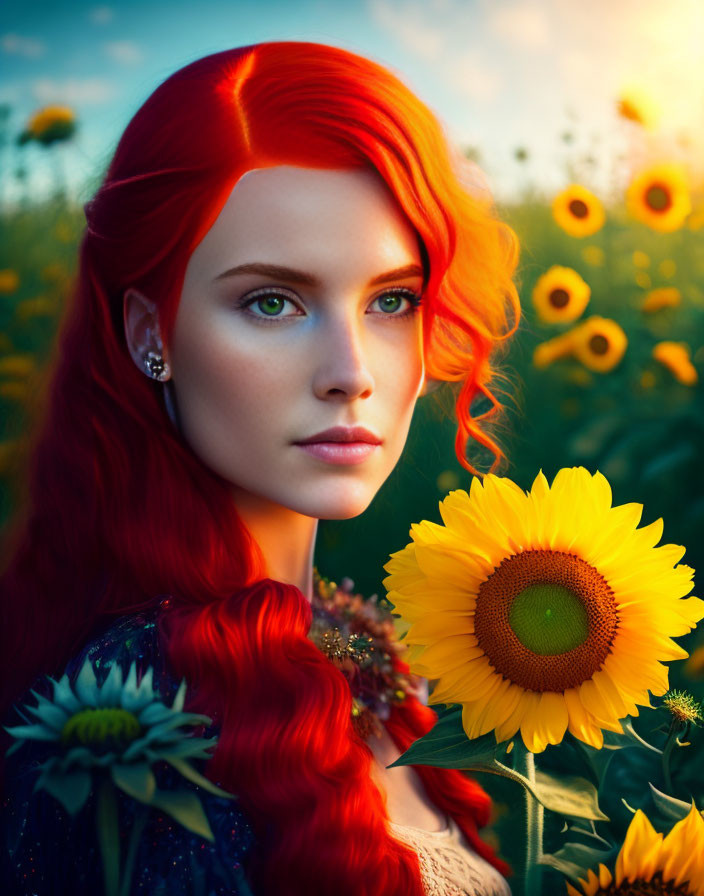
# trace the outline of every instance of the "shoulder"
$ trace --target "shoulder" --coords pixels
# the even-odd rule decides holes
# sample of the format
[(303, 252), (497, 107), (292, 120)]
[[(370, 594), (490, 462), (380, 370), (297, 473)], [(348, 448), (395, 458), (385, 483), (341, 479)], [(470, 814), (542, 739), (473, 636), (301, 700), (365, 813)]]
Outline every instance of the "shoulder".
[(5, 893), (59, 894), (70, 881), (73, 891), (103, 890), (103, 839), (110, 833), (117, 842), (124, 867), (128, 855), (133, 854), (130, 892), (163, 892), (249, 895), (242, 866), (254, 843), (253, 832), (235, 796), (220, 791), (201, 773), (215, 737), (193, 736), (216, 733), (206, 717), (182, 712), (187, 683), (174, 680), (159, 653), (155, 611), (115, 619), (72, 658), (58, 682), (47, 677), (16, 703), (7, 725), (15, 738), (6, 759), (0, 866), (14, 869), (15, 879), (5, 882)]

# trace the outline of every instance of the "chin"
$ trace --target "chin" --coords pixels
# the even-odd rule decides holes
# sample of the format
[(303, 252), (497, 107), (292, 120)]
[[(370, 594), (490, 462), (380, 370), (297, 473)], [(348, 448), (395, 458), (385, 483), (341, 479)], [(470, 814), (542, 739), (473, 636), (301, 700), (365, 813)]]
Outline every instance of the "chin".
[(337, 494), (333, 495), (327, 500), (325, 498), (312, 502), (307, 513), (319, 519), (338, 520), (350, 519), (359, 516), (369, 507), (376, 491), (372, 493), (365, 490), (364, 494), (357, 494), (346, 496), (340, 495), (338, 488)]

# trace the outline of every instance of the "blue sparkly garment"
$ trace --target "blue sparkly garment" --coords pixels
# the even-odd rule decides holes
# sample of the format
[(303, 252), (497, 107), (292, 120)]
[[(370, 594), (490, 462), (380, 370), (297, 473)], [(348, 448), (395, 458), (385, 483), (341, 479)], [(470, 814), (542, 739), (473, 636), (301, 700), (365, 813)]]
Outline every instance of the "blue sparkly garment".
[[(38, 766), (56, 749), (54, 744), (27, 740), (5, 760), (5, 789), (1, 827), (0, 882), (2, 896), (79, 896), (83, 893), (98, 896), (104, 892), (102, 860), (96, 833), (95, 795), (92, 791), (85, 805), (72, 817), (56, 798), (43, 789), (32, 793), (39, 774)], [(128, 896), (252, 896), (242, 868), (255, 841), (250, 824), (236, 801), (217, 796), (184, 779), (172, 766), (162, 761), (153, 765), (159, 790), (192, 788), (200, 799), (214, 835), (213, 843), (187, 830), (168, 815), (151, 806), (138, 848)], [(166, 705), (171, 706), (179, 684), (169, 673), (158, 648), (157, 607), (137, 614), (121, 617), (70, 661), (65, 672), (73, 684), (86, 657), (92, 662), (98, 686), (104, 682), (112, 665), (119, 663), (126, 678), (131, 663), (136, 660), (138, 677), (153, 666), (153, 690)], [(121, 861), (127, 852), (128, 838), (141, 803), (117, 789)], [(35, 721), (18, 715), (17, 705), (36, 705), (36, 699), (30, 694), (18, 701), (2, 724), (9, 727)], [(32, 688), (50, 700), (53, 692), (45, 675)], [(215, 726), (201, 730), (203, 738), (218, 734)], [(205, 760), (193, 765), (202, 773)]]

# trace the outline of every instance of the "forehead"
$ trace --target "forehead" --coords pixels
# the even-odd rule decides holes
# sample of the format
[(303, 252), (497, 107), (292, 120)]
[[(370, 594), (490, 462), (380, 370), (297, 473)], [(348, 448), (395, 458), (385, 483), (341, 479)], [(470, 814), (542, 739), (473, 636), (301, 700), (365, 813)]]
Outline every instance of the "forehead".
[(260, 258), (262, 252), (275, 253), (278, 261), (285, 255), (290, 261), (308, 260), (311, 265), (342, 253), (366, 258), (373, 264), (391, 260), (418, 260), (418, 243), (415, 231), (391, 191), (378, 173), (370, 169), (316, 169), (282, 165), (249, 170), (237, 181), (213, 225), (193, 254), (195, 263), (219, 264), (223, 261), (275, 260)]

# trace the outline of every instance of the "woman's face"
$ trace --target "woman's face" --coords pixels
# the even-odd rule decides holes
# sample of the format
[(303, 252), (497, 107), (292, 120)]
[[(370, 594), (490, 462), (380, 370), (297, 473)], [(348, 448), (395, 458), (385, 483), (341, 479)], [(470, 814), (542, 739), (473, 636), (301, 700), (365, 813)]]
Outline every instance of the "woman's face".
[[(184, 436), (201, 460), (232, 484), (236, 496), (264, 499), (321, 520), (351, 518), (363, 512), (395, 466), (404, 447), (423, 376), (421, 314), (408, 298), (422, 293), (423, 274), (417, 237), (380, 176), (369, 170), (327, 170), (282, 166), (251, 170), (237, 182), (217, 220), (190, 257), (168, 354)], [(382, 440), (360, 463), (335, 463), (309, 452), (295, 443), (334, 426), (365, 426)], [(254, 264), (292, 269), (287, 272), (234, 273), (231, 269)], [(381, 281), (384, 274), (413, 267)]]

